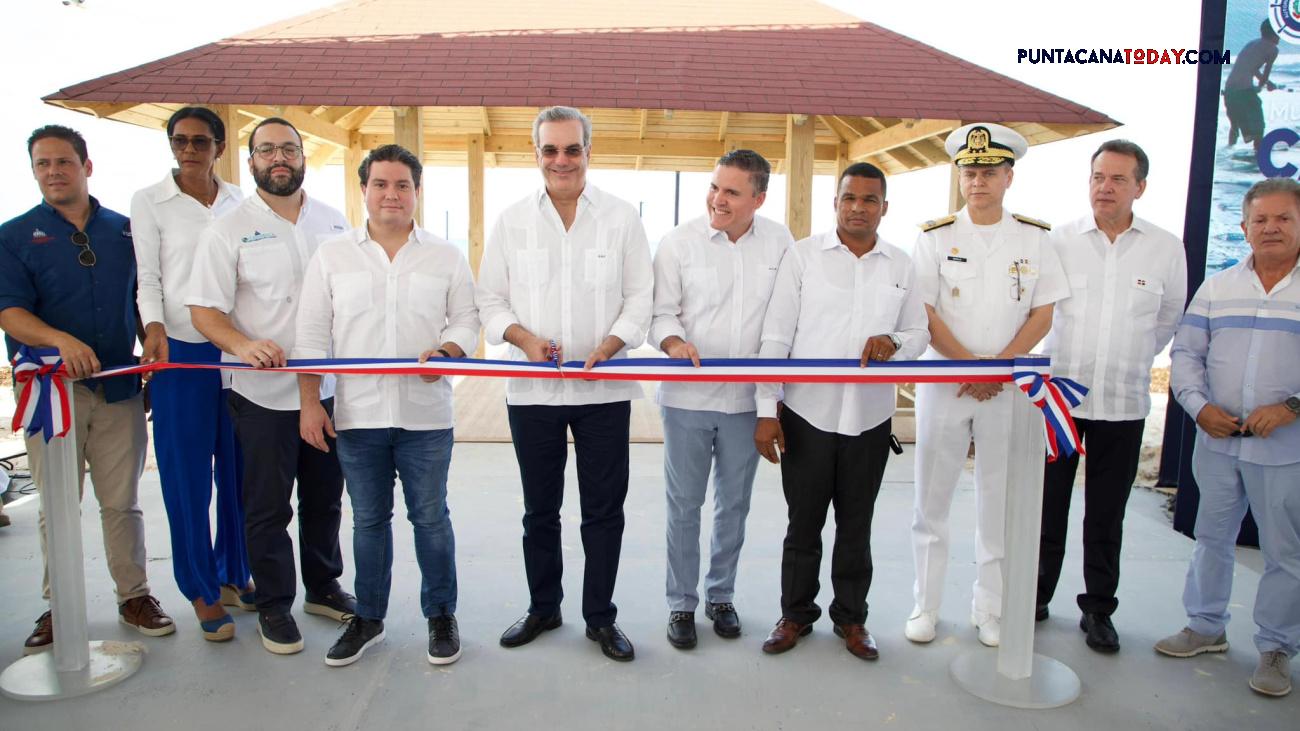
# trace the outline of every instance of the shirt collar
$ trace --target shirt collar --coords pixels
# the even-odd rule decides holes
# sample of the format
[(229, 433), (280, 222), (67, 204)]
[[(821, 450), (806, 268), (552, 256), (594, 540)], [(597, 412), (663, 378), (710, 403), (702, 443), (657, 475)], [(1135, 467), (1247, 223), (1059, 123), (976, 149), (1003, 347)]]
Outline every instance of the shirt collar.
[[(369, 233), (368, 226), (369, 220), (364, 224), (351, 230), (348, 235), (351, 241), (355, 244), (361, 244), (371, 240)], [(431, 243), (431, 238), (432, 234), (426, 231), (417, 224), (412, 226), (414, 227), (408, 237), (408, 243), (413, 241), (424, 244)]]
[[(276, 217), (288, 223), (287, 219), (282, 219), (269, 205), (259, 193), (255, 192), (247, 198), (255, 206), (269, 215)], [(311, 197), (303, 190), (303, 199), (298, 218), (298, 222), (301, 223), (307, 215), (311, 206)]]
[[(829, 250), (843, 246), (845, 249), (849, 248), (843, 244), (839, 237), (836, 229), (831, 229), (822, 235), (821, 241), (819, 243), (819, 248), (823, 250)], [(872, 256), (878, 253), (888, 257), (892, 258), (893, 254), (887, 242), (877, 233), (876, 242), (871, 251), (866, 254), (866, 256)]]
[(737, 242), (732, 242), (726, 232), (712, 227), (707, 214), (703, 218), (703, 225), (710, 241), (720, 238), (727, 244), (738, 243), (742, 240), (756, 233), (757, 223), (757, 216), (752, 220), (750, 228), (735, 241)]
[[(153, 202), (160, 203), (183, 194), (175, 180), (178, 170), (173, 168), (168, 171), (164, 177), (154, 188)], [(230, 197), (235, 186), (218, 178), (214, 178), (218, 186), (217, 196), (213, 203), (213, 208), (222, 201)]]
[[(63, 215), (47, 201), (43, 197), (39, 205), (43, 209), (46, 214), (54, 217), (72, 227), (72, 224)], [(89, 228), (91, 224), (94, 220), (101, 206), (97, 199), (93, 196), (88, 196), (90, 205), (90, 213), (87, 219), (86, 228)]]
[[(1144, 234), (1148, 233), (1151, 227), (1150, 223), (1134, 214), (1129, 229)], [(1090, 214), (1084, 217), (1081, 232), (1088, 233), (1095, 231), (1102, 232), (1096, 223), (1095, 216)]]
[[(585, 201), (588, 206), (596, 207), (598, 204), (599, 195), (596, 189), (588, 182), (579, 197), (580, 202)], [(547, 200), (547, 192), (544, 185), (539, 187), (536, 193), (536, 201), (539, 207)]]

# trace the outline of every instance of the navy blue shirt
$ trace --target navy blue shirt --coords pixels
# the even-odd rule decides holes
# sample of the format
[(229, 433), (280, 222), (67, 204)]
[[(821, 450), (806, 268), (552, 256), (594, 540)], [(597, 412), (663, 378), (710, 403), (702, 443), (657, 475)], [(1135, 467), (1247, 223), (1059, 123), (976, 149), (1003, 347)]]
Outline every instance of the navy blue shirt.
[[(102, 207), (91, 197), (92, 211), (85, 230), (97, 260), (93, 267), (82, 266), (78, 260), (79, 249), (70, 239), (77, 229), (45, 201), (0, 226), (0, 311), (14, 306), (28, 311), (51, 327), (68, 333), (92, 348), (103, 367), (134, 364), (136, 335), (136, 264), (128, 217)], [(93, 389), (102, 384), (107, 402), (127, 400), (140, 390), (139, 377), (125, 376), (84, 382)], [(5, 339), (11, 361), (20, 343), (6, 334)]]

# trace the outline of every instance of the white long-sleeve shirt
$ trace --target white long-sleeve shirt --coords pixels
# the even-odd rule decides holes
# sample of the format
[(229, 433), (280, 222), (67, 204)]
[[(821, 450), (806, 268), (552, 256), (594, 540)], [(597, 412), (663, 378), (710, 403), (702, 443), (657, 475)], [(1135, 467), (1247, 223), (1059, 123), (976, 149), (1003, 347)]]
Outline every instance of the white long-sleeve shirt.
[[(910, 258), (900, 249), (878, 238), (875, 247), (861, 258), (854, 255), (833, 231), (798, 241), (782, 259), (763, 324), (760, 357), (860, 359), (869, 337), (894, 334), (902, 343), (892, 360), (916, 359), (929, 343), (928, 321)], [(853, 436), (878, 426), (895, 413), (896, 401), (893, 384), (815, 384), (793, 383), (784, 385), (784, 403), (819, 430)], [(756, 405), (758, 417), (775, 417), (781, 384), (757, 383)]]
[(1057, 303), (1044, 351), (1052, 357), (1052, 375), (1068, 377), (1090, 388), (1089, 394), (1071, 413), (1079, 418), (1106, 420), (1133, 420), (1145, 418), (1150, 410), (1150, 369), (1156, 355), (1170, 342), (1179, 323), (1187, 294), (1187, 267), (1183, 244), (1175, 235), (1135, 216), (1129, 229), (1119, 235), (1113, 244), (1097, 226), (1093, 215), (1089, 215), (1055, 228), (1049, 235), (1070, 283), (1071, 296)]
[[(563, 360), (584, 360), (609, 334), (620, 338), (626, 346), (614, 357), (626, 357), (626, 351), (643, 343), (650, 325), (653, 299), (653, 269), (644, 230), (635, 207), (588, 184), (580, 197), (575, 218), (567, 231), (544, 188), (505, 209), (495, 224), (481, 262), (476, 298), (488, 343), (501, 344), (508, 327), (516, 323), (542, 338), (554, 340), (561, 349)], [(576, 373), (571, 379), (508, 379), (506, 390), (508, 405), (586, 405), (642, 398), (640, 384), (626, 381), (584, 381)], [(509, 359), (526, 360), (521, 350), (511, 345)]]
[[(654, 313), (649, 341), (656, 347), (672, 335), (694, 344), (702, 358), (754, 358), (758, 352), (763, 321), (781, 257), (794, 241), (785, 225), (756, 216), (750, 229), (733, 243), (724, 232), (711, 228), (705, 215), (672, 229), (661, 241), (655, 254)], [(755, 411), (754, 384), (734, 383), (693, 383), (664, 381), (658, 386), (657, 403), (673, 408), (716, 411), (731, 414)]]
[(147, 325), (155, 322), (163, 324), (169, 337), (192, 343), (206, 342), (206, 338), (193, 327), (185, 299), (200, 235), (213, 220), (238, 206), (243, 197), (241, 189), (229, 183), (219, 180), (217, 197), (210, 208), (181, 191), (173, 177), (176, 171), (172, 169), (160, 181), (136, 192), (131, 201), (131, 223), (137, 266), (137, 302), (142, 322)]
[[(472, 276), (466, 259), (454, 245), (417, 227), (391, 261), (380, 245), (369, 237), (366, 225), (323, 242), (307, 267), (296, 320), (296, 335), (291, 357), (297, 359), (344, 358), (413, 358), (450, 340), (470, 355), (476, 349), (479, 327)], [(453, 425), (452, 389), (449, 377), (430, 384), (415, 376), (340, 375), (337, 379), (334, 422), (337, 429), (372, 428), (400, 428), (410, 430), (450, 429)]]
[[(230, 212), (215, 220), (201, 235), (185, 304), (214, 308), (228, 315), (234, 327), (251, 339), (271, 339), (288, 354), (294, 344), (298, 297), (308, 262), (324, 240), (350, 230), (343, 213), (305, 194), (296, 224), (276, 214), (258, 194), (251, 195)], [(232, 370), (232, 390), (263, 408), (296, 412), (300, 405), (296, 374), (288, 373), (260, 373)], [(321, 399), (333, 397), (334, 377), (328, 374), (322, 378)], [(236, 356), (223, 352), (223, 362), (239, 362)]]

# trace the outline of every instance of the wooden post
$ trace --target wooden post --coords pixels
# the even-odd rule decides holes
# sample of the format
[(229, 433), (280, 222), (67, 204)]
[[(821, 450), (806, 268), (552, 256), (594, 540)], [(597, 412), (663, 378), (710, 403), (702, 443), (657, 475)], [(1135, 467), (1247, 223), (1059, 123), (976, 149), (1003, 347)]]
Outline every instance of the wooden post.
[(468, 196), (468, 257), (473, 274), (477, 279), (484, 248), (485, 183), (484, 162), (484, 136), (480, 134), (469, 135), (467, 142)]
[(349, 147), (344, 150), (344, 175), (346, 216), (353, 227), (361, 226), (365, 219), (365, 213), (363, 201), (363, 195), (360, 185), (359, 167), (367, 152), (361, 146), (361, 135), (359, 131), (354, 131), (349, 134), (350, 142)]
[[(396, 143), (410, 151), (423, 162), (424, 142), (424, 135), (420, 107), (394, 107), (394, 135)], [(417, 225), (423, 226), (424, 195), (422, 186), (415, 213), (415, 218)]]
[(221, 179), (236, 186), (240, 185), (240, 170), (244, 166), (247, 156), (247, 150), (240, 145), (239, 134), (241, 123), (237, 108), (233, 105), (213, 105), (214, 112), (219, 115), (226, 128), (226, 149), (216, 164), (215, 171)]
[(785, 171), (787, 181), (786, 224), (796, 240), (808, 237), (811, 233), (811, 197), (814, 155), (815, 123), (806, 115), (787, 115)]
[(842, 173), (851, 163), (848, 156), (848, 144), (842, 142), (837, 146), (836, 169), (836, 174), (837, 180)]

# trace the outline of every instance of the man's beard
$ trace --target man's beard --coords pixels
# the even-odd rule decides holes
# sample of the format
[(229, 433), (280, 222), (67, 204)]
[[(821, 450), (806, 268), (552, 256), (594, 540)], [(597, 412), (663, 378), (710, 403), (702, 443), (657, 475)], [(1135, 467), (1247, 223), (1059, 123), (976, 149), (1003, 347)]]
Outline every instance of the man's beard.
[(289, 179), (282, 182), (276, 180), (272, 174), (273, 168), (281, 166), (272, 166), (262, 170), (255, 171), (254, 178), (257, 186), (262, 190), (270, 194), (278, 196), (288, 196), (298, 191), (305, 179), (305, 167), (294, 167), (285, 165), (291, 172)]

